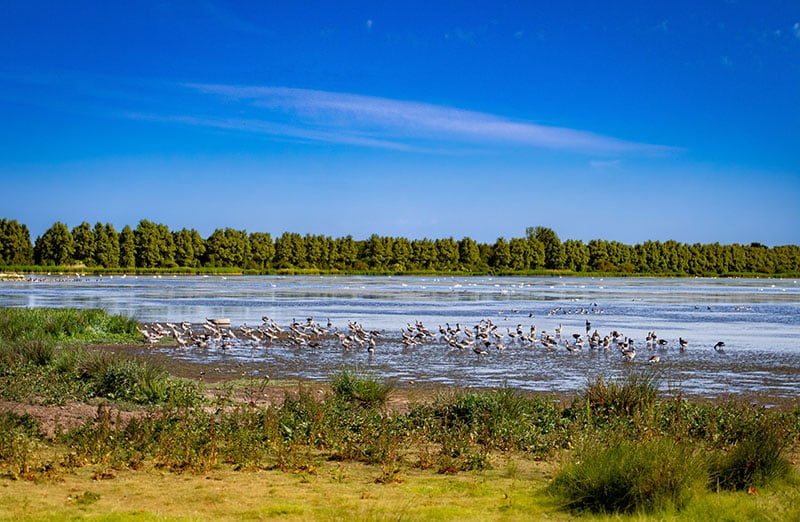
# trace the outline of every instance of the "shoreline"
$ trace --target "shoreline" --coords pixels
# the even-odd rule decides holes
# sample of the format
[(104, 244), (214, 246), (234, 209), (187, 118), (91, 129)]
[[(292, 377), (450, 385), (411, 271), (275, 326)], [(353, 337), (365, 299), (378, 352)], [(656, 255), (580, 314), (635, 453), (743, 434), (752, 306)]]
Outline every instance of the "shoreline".
[[(167, 354), (149, 350), (148, 345), (114, 344), (85, 346), (91, 350), (105, 350), (135, 357), (157, 364), (175, 377), (196, 381), (214, 387), (221, 387), (232, 384), (244, 390), (250, 382), (253, 388), (278, 388), (282, 390), (296, 390), (303, 387), (326, 389), (330, 379), (318, 379), (281, 375), (266, 375), (261, 372), (263, 365), (251, 364), (239, 361), (206, 363), (199, 361), (176, 360)], [(734, 403), (764, 408), (773, 411), (789, 411), (800, 406), (800, 397), (777, 397), (761, 393), (709, 396), (677, 390), (659, 392), (659, 398), (666, 399), (678, 397), (687, 402), (702, 404), (719, 404)], [(495, 390), (500, 387), (463, 386), (433, 382), (396, 380), (386, 379), (397, 395), (418, 399), (433, 398), (439, 393), (460, 392), (477, 392)], [(566, 408), (582, 393), (583, 387), (568, 391), (540, 391), (509, 387), (524, 395), (535, 397), (549, 397)]]

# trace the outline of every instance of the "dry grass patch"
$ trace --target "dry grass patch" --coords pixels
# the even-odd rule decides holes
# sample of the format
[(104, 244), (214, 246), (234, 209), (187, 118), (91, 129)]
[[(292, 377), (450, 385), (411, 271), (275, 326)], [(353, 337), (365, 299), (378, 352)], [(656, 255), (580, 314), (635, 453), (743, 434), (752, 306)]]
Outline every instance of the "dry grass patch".
[[(156, 520), (261, 520), (279, 517), (283, 520), (499, 520), (528, 520), (547, 511), (535, 499), (535, 492), (544, 486), (552, 465), (522, 460), (510, 467), (501, 464), (491, 471), (450, 476), (412, 469), (404, 472), (399, 481), (383, 484), (374, 482), (379, 471), (375, 467), (357, 463), (325, 462), (313, 470), (301, 473), (286, 473), (278, 471), (236, 472), (221, 467), (206, 474), (161, 473), (153, 468), (113, 473), (113, 477), (97, 480), (96, 473), (86, 468), (51, 481), (0, 481), (0, 520), (47, 520), (81, 518)], [(568, 519), (567, 515), (551, 511), (547, 515), (552, 519)]]

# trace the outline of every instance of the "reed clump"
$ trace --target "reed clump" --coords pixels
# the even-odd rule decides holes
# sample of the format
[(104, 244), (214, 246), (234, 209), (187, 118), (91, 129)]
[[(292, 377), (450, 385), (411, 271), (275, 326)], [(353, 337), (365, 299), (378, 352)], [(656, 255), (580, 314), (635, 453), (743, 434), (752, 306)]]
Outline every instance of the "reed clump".
[(713, 454), (709, 467), (711, 487), (732, 490), (748, 490), (788, 479), (791, 475), (792, 465), (785, 453), (790, 443), (786, 435), (787, 431), (780, 418), (763, 416), (755, 420), (727, 451), (718, 451)]
[(592, 438), (575, 451), (572, 458), (557, 475), (550, 487), (550, 491), (562, 501), (565, 508), (574, 511), (594, 513), (629, 513), (673, 512), (684, 508), (691, 498), (697, 486), (703, 482), (704, 472), (701, 460), (695, 455), (696, 449), (687, 444), (678, 444), (666, 438), (644, 439), (632, 439), (622, 436), (612, 440)]

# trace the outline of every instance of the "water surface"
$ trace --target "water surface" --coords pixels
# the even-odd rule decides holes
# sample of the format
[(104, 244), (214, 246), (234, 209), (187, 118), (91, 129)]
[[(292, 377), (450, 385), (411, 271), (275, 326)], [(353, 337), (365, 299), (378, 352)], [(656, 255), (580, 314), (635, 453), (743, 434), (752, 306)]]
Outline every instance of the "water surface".
[[(617, 376), (632, 368), (658, 368), (664, 388), (683, 389), (687, 394), (714, 397), (745, 394), (767, 398), (797, 398), (800, 379), (800, 288), (796, 280), (726, 279), (675, 279), (379, 277), (225, 277), (148, 276), (80, 277), (68, 276), (18, 282), (0, 282), (0, 306), (101, 308), (113, 314), (123, 314), (145, 322), (201, 322), (206, 318), (229, 317), (233, 325), (260, 325), (265, 315), (283, 326), (309, 319), (346, 331), (350, 320), (380, 333), (374, 355), (362, 349), (343, 350), (335, 338), (324, 340), (319, 348), (238, 343), (226, 350), (217, 347), (157, 348), (175, 358), (205, 361), (210, 365), (244, 364), (248, 371), (279, 377), (327, 378), (341, 367), (366, 368), (394, 381), (450, 384), (460, 386), (511, 386), (529, 390), (567, 392), (578, 390), (594, 375)], [(618, 350), (584, 350), (572, 353), (561, 347), (553, 351), (504, 339), (506, 349), (479, 356), (469, 350), (455, 350), (439, 340), (408, 348), (400, 342), (402, 329), (420, 322), (433, 332), (446, 325), (470, 328), (482, 320), (491, 320), (502, 332), (531, 328), (553, 332), (561, 325), (564, 338), (586, 333), (586, 321), (603, 336), (615, 330), (634, 340), (638, 349), (634, 361), (626, 361)], [(660, 350), (646, 348), (645, 338), (652, 330), (669, 343)], [(678, 338), (690, 341), (686, 351), (679, 350)], [(655, 353), (662, 359), (655, 366), (646, 362)], [(712, 348), (720, 340), (727, 345), (721, 353)]]

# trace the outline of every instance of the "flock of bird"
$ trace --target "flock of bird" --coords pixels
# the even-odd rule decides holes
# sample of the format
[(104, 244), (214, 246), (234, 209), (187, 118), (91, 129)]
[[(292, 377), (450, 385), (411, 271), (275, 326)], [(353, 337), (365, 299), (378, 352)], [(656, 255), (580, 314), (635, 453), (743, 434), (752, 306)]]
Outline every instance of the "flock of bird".
[[(360, 349), (372, 354), (384, 332), (366, 329), (357, 322), (348, 321), (347, 328), (341, 330), (328, 320), (326, 324), (317, 323), (311, 316), (301, 322), (294, 320), (285, 328), (269, 317), (263, 316), (261, 324), (252, 327), (245, 324), (233, 329), (228, 320), (207, 319), (199, 325), (185, 321), (179, 324), (167, 322), (139, 325), (139, 331), (150, 345), (176, 343), (180, 348), (193, 347), (227, 350), (235, 346), (267, 347), (276, 343), (301, 348), (319, 348), (339, 345), (345, 351)], [(618, 353), (625, 361), (633, 361), (637, 354), (636, 340), (614, 330), (603, 336), (586, 320), (584, 333), (565, 333), (561, 323), (551, 332), (544, 330), (538, 331), (536, 325), (525, 327), (520, 323), (514, 328), (497, 326), (489, 319), (483, 319), (471, 327), (457, 323), (453, 327), (448, 322), (431, 331), (420, 321), (407, 324), (400, 332), (400, 338), (388, 338), (386, 342), (399, 342), (406, 349), (427, 345), (445, 347), (449, 350), (471, 351), (481, 357), (493, 352), (502, 352), (510, 347), (538, 348), (547, 351), (565, 350), (573, 354), (584, 351), (599, 351), (607, 354)], [(652, 331), (647, 334), (645, 345), (650, 363), (660, 363), (662, 353), (669, 349), (670, 341)], [(681, 337), (677, 341), (681, 353), (689, 348), (689, 342)], [(723, 351), (725, 343), (721, 341), (713, 345), (716, 351)]]

